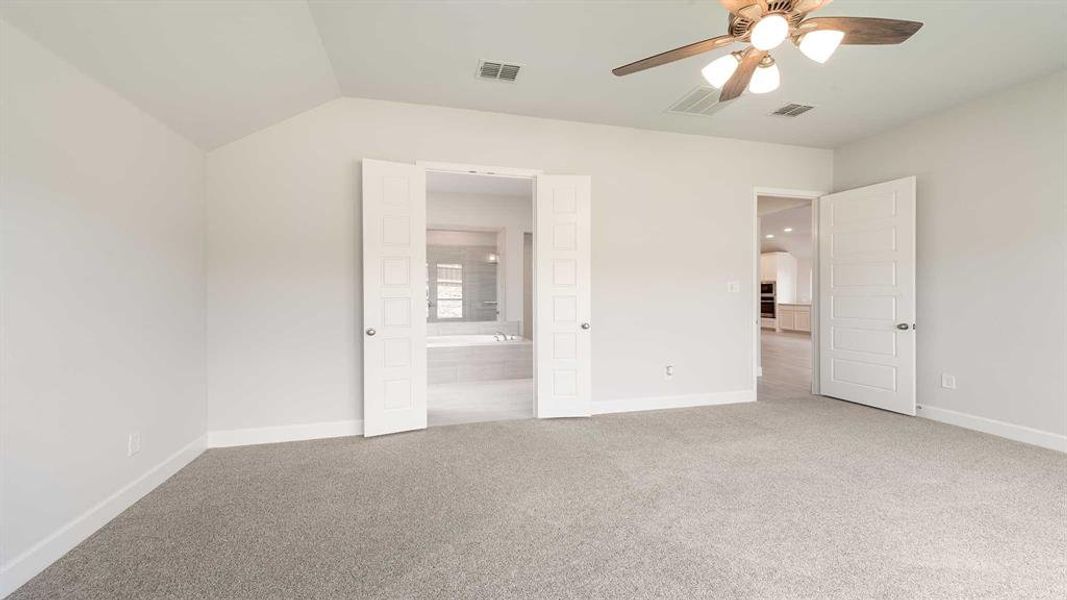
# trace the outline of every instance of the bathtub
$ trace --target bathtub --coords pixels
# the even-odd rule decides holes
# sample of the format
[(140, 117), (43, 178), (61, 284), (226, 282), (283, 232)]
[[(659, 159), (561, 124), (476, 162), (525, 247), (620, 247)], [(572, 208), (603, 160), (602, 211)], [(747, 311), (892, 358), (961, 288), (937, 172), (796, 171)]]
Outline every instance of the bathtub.
[(502, 340), (500, 335), (486, 334), (462, 334), (458, 335), (436, 335), (427, 337), (427, 348), (470, 346), (516, 344), (529, 343), (529, 340), (525, 340), (519, 336), (509, 335), (507, 340)]
[[(518, 328), (516, 323), (492, 322), (481, 324), (470, 324), (459, 327), (449, 324), (444, 327), (430, 327), (427, 339), (428, 383), (433, 384), (516, 379), (530, 379), (533, 375), (533, 349), (532, 342), (517, 335)], [(508, 340), (502, 340), (492, 331), (502, 331), (507, 334)]]

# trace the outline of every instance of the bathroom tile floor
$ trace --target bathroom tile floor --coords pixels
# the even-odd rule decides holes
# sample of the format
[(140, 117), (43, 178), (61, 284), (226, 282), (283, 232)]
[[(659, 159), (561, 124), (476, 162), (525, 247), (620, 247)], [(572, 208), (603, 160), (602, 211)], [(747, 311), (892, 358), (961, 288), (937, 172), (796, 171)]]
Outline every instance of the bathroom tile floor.
[(428, 425), (432, 426), (479, 422), (534, 418), (534, 387), (532, 379), (507, 379), (470, 382), (435, 384), (428, 386)]

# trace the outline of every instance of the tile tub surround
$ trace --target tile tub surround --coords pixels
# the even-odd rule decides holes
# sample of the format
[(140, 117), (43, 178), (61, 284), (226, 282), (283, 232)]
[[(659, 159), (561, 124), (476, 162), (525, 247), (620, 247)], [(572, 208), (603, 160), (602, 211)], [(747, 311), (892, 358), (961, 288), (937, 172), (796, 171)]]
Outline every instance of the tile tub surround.
[(531, 341), (521, 339), (504, 342), (489, 342), (467, 345), (454, 345), (434, 346), (428, 347), (428, 381), (429, 385), (446, 383), (533, 378), (533, 346)]
[(438, 321), (427, 323), (427, 337), (433, 337), (455, 335), (493, 334), (501, 332), (511, 335), (520, 335), (521, 322), (517, 321)]

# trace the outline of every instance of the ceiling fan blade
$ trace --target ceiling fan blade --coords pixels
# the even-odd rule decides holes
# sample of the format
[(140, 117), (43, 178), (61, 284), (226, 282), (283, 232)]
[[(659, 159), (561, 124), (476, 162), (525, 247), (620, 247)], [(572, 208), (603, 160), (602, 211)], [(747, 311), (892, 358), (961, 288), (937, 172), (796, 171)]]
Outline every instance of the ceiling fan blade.
[(757, 49), (753, 47), (749, 47), (745, 52), (738, 67), (732, 76), (724, 85), (719, 97), (719, 101), (723, 102), (731, 100), (741, 95), (748, 86), (757, 67), (763, 59), (769, 53)]
[(797, 28), (797, 35), (816, 30), (837, 30), (846, 33), (841, 44), (864, 45), (898, 44), (907, 40), (924, 25), (920, 22), (891, 19), (864, 17), (815, 17), (804, 20)]
[(735, 38), (731, 36), (718, 36), (661, 53), (614, 69), (612, 73), (617, 76), (623, 76), (711, 51), (734, 42)]

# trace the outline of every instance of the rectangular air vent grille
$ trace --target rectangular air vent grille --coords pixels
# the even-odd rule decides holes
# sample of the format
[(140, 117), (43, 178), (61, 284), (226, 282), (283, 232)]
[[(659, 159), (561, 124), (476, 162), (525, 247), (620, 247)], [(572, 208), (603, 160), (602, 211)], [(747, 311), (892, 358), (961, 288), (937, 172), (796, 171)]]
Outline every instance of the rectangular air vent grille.
[(816, 107), (813, 106), (793, 103), (784, 106), (769, 114), (773, 116), (792, 117), (796, 117), (809, 111)]
[(491, 61), (483, 60), (479, 62), (477, 74), (478, 78), (509, 82), (514, 82), (518, 75), (522, 65), (513, 64), (497, 61)]
[(666, 110), (668, 113), (711, 116), (726, 105), (718, 102), (720, 92), (716, 88), (705, 86), (698, 86)]

